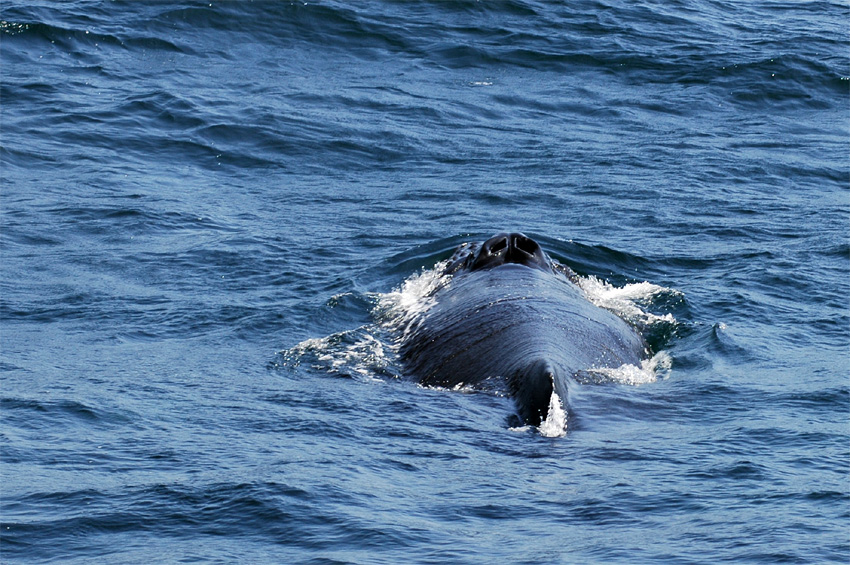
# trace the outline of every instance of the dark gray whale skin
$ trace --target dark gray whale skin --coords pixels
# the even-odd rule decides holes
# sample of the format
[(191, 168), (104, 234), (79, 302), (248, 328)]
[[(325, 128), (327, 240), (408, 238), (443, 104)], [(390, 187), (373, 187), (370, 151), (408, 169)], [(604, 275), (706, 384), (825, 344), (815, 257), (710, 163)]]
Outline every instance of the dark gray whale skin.
[(433, 303), (416, 326), (407, 330), (401, 341), (400, 352), (405, 371), (426, 386), (454, 387), (459, 385), (478, 386), (491, 379), (505, 379), (508, 393), (514, 398), (520, 418), (527, 424), (538, 425), (546, 418), (553, 389), (567, 406), (575, 375), (584, 369), (638, 365), (648, 354), (644, 340), (630, 325), (616, 315), (589, 302), (571, 279), (575, 274), (566, 267), (552, 261), (534, 240), (519, 233), (499, 233), (480, 245), (460, 246), (445, 271), (453, 277), (429, 296)]

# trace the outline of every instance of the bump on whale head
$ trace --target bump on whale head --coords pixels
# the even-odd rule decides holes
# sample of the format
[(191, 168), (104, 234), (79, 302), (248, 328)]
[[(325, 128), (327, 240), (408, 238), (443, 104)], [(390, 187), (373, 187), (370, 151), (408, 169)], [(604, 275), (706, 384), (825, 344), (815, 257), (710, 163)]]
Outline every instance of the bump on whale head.
[(462, 267), (470, 271), (490, 269), (509, 264), (521, 265), (532, 268), (548, 271), (552, 271), (552, 265), (548, 257), (537, 242), (521, 233), (511, 232), (513, 233), (503, 232), (495, 235), (484, 242), (463, 261)]
[(454, 252), (443, 272), (449, 275), (455, 275), (464, 272), (485, 271), (504, 266), (523, 266), (543, 272), (550, 273), (565, 277), (573, 283), (577, 283), (577, 275), (571, 268), (552, 259), (535, 240), (519, 232), (500, 232), (482, 243), (463, 243)]

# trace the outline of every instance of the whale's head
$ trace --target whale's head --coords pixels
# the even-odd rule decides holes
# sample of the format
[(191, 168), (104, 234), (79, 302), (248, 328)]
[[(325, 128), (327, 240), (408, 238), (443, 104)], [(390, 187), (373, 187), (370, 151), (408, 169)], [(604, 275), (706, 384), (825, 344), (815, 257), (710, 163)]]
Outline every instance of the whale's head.
[(503, 232), (495, 235), (483, 243), (467, 260), (466, 267), (471, 271), (489, 269), (507, 264), (515, 264), (548, 271), (552, 270), (550, 260), (537, 242), (521, 233), (507, 233)]

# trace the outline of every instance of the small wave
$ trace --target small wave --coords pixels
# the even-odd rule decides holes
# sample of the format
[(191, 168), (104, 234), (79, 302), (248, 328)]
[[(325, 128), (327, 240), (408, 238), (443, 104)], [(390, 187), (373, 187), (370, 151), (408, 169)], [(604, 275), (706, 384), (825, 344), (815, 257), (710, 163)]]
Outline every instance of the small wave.
[(131, 425), (138, 420), (138, 416), (130, 411), (115, 409), (92, 405), (69, 399), (59, 399), (50, 401), (21, 398), (5, 397), (0, 399), (0, 406), (8, 419), (23, 427), (36, 429), (47, 421), (61, 422), (66, 426), (106, 427)]
[(293, 370), (306, 363), (315, 369), (334, 374), (369, 381), (381, 382), (379, 376), (397, 377), (392, 360), (383, 341), (373, 336), (373, 328), (366, 325), (357, 329), (335, 333), (325, 337), (308, 339), (291, 348), (278, 353), (279, 361), (273, 362), (271, 367)]

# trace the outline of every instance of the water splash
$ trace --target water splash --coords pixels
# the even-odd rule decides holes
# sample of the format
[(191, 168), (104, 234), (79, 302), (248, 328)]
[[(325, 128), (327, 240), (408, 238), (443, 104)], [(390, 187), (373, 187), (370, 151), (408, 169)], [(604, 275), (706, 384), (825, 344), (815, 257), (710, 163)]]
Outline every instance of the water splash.
[(562, 437), (566, 435), (567, 429), (567, 412), (564, 408), (561, 400), (557, 393), (553, 391), (551, 396), (547, 415), (538, 428), (539, 433), (544, 437)]
[(672, 359), (666, 351), (660, 351), (652, 357), (641, 362), (640, 366), (625, 364), (615, 368), (592, 368), (581, 372), (578, 376), (579, 383), (587, 384), (592, 383), (596, 384), (608, 382), (636, 386), (655, 382), (660, 378), (666, 378), (672, 366)]
[(450, 275), (443, 274), (448, 261), (444, 261), (436, 264), (433, 268), (423, 270), (407, 278), (399, 288), (388, 293), (376, 295), (377, 303), (373, 313), (382, 325), (391, 330), (401, 331), (403, 340), (416, 329), (422, 318), (434, 305), (433, 293), (439, 288), (448, 284), (451, 279)]
[(661, 323), (666, 324), (676, 324), (676, 319), (669, 313), (660, 316), (654, 314), (641, 307), (652, 302), (655, 297), (662, 295), (670, 295), (681, 296), (682, 292), (647, 282), (633, 283), (621, 287), (617, 287), (592, 275), (587, 277), (578, 277), (576, 282), (591, 302), (614, 313), (632, 323), (637, 325), (646, 327)]

